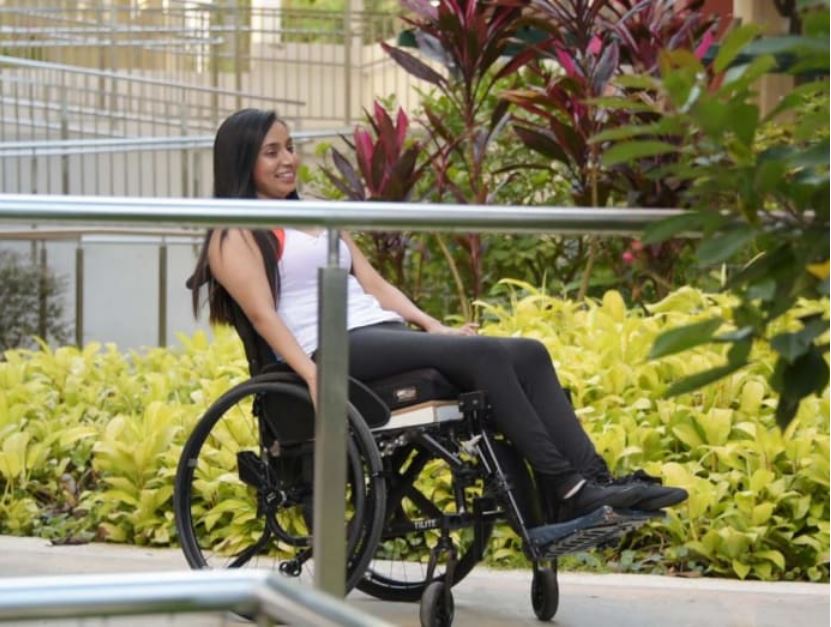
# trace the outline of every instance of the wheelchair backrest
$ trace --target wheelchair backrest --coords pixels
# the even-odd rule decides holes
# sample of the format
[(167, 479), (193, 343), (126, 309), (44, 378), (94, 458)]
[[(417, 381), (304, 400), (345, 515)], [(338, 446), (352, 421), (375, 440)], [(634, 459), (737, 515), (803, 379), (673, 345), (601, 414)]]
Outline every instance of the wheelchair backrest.
[(262, 373), (270, 365), (276, 363), (277, 359), (270, 347), (256, 331), (247, 317), (237, 303), (233, 302), (232, 310), (233, 314), (233, 325), (242, 342), (249, 368), (249, 372), (252, 377)]

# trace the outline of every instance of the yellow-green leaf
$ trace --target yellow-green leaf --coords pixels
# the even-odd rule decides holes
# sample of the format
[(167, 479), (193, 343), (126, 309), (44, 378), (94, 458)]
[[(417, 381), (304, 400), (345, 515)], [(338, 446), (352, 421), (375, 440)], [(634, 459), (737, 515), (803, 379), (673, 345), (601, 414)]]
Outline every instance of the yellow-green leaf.
[(752, 524), (757, 526), (767, 523), (771, 516), (775, 507), (774, 503), (766, 502), (755, 506), (753, 509), (751, 518)]
[(750, 572), (751, 568), (750, 566), (738, 560), (734, 559), (732, 562), (732, 566), (734, 571), (740, 579), (744, 580)]
[(785, 570), (786, 565), (784, 556), (777, 550), (765, 550), (763, 551), (758, 551), (754, 553), (755, 557), (767, 560), (773, 563), (781, 570)]

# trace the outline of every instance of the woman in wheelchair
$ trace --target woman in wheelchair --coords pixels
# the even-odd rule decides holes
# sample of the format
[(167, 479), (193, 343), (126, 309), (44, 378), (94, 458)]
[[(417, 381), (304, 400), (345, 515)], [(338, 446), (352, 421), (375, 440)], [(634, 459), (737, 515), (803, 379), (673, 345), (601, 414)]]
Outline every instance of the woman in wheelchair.
[[(560, 384), (545, 346), (535, 340), (478, 336), (473, 324), (451, 329), (418, 308), (401, 291), (381, 277), (346, 233), (340, 243), (340, 264), (348, 270), (348, 330), (350, 375), (364, 382), (410, 370), (435, 367), (461, 390), (484, 390), (491, 404), (494, 425), (526, 459), (553, 501), (559, 503), (559, 521), (578, 517), (603, 506), (652, 511), (682, 502), (688, 496), (683, 489), (666, 486), (643, 472), (615, 479), (580, 424)], [(317, 269), (327, 263), (327, 240), (325, 230), (306, 228), (284, 228), (281, 243), (272, 231), (229, 229), (209, 231), (194, 274), (194, 306), (198, 306), (198, 285), (208, 283), (211, 322), (233, 323), (232, 308), (235, 302), (271, 350), (307, 383), (313, 400), (318, 386), (315, 361), (317, 346)], [(246, 108), (231, 115), (218, 129), (214, 151), (215, 198), (296, 198), (298, 159), (288, 127), (271, 112)]]
[[(688, 494), (640, 471), (625, 477), (614, 477), (578, 421), (542, 343), (528, 339), (478, 336), (473, 324), (451, 329), (424, 312), (377, 272), (346, 233), (339, 243), (341, 265), (349, 270), (347, 292), (350, 397), (347, 454), (346, 585), (387, 601), (421, 601), (421, 625), (449, 625), (454, 614), (451, 587), (463, 579), (481, 558), (496, 521), (507, 520), (521, 540), (523, 552), (533, 565), (531, 600), (538, 619), (551, 620), (558, 608), (557, 559), (561, 555), (616, 541), (666, 507), (682, 502)], [(209, 229), (193, 275), (188, 282), (198, 312), (200, 286), (207, 285), (211, 322), (234, 325), (243, 341), (252, 378), (228, 390), (208, 408), (185, 443), (176, 473), (173, 509), (182, 550), (193, 568), (266, 566), (294, 578), (314, 571), (311, 537), (313, 470), (313, 406), (317, 388), (317, 271), (328, 262), (328, 237), (319, 229), (287, 228), (270, 230)], [(223, 198), (296, 199), (298, 161), (288, 127), (271, 112), (246, 108), (231, 115), (219, 128), (214, 145), (214, 197)], [(432, 417), (425, 422), (410, 392), (418, 399), (435, 400)]]

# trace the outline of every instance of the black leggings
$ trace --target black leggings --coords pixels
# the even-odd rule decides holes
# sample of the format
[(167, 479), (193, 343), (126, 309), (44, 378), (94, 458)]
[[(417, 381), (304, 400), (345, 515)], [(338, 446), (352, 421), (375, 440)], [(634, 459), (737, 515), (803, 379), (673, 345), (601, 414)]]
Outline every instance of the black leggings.
[(544, 344), (532, 339), (431, 334), (415, 331), (399, 323), (383, 323), (355, 329), (349, 332), (349, 367), (351, 376), (368, 381), (419, 368), (434, 368), (442, 372), (450, 381), (463, 390), (484, 389), (492, 406), (495, 425), (513, 444), (537, 472), (545, 476), (559, 496), (563, 496), (583, 478), (595, 476), (608, 469), (578, 420), (560, 384)]

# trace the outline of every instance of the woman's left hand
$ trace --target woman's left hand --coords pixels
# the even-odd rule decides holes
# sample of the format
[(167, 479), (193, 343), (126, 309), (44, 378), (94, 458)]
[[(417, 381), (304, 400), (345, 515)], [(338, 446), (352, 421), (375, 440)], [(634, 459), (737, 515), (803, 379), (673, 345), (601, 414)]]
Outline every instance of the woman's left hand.
[(479, 325), (475, 323), (469, 322), (464, 324), (460, 327), (450, 327), (441, 323), (437, 322), (424, 329), (429, 333), (448, 335), (476, 336)]

